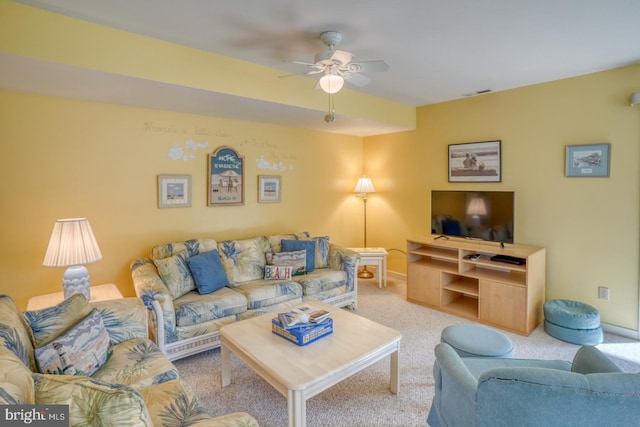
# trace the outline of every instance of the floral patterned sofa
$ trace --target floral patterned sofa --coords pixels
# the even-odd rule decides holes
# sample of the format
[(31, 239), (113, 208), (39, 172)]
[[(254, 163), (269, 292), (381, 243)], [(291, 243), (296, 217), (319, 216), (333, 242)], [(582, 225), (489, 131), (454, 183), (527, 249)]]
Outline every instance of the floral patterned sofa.
[[(0, 295), (0, 405), (69, 405), (69, 426), (98, 426), (199, 426), (222, 427), (258, 426), (257, 422), (247, 413), (235, 413), (213, 418), (204, 411), (194, 394), (179, 379), (176, 368), (147, 336), (147, 311), (138, 297), (88, 303), (82, 294), (77, 294), (54, 307), (21, 313), (12, 299), (6, 295)], [(49, 349), (55, 355), (49, 358)]]
[[(136, 293), (153, 313), (151, 324), (153, 338), (169, 359), (173, 360), (220, 346), (218, 329), (228, 323), (295, 305), (307, 300), (320, 300), (338, 307), (350, 305), (357, 309), (357, 264), (359, 257), (357, 253), (330, 242), (327, 236), (313, 237), (307, 232), (262, 236), (239, 240), (218, 241), (211, 239), (198, 239), (159, 245), (151, 250), (150, 257), (132, 261), (131, 271)], [(300, 253), (299, 247), (305, 247), (302, 262), (308, 273), (272, 281), (270, 260)], [(194, 262), (211, 255), (213, 261), (205, 269), (206, 275), (194, 273)], [(203, 292), (200, 282), (212, 280), (217, 284)]]

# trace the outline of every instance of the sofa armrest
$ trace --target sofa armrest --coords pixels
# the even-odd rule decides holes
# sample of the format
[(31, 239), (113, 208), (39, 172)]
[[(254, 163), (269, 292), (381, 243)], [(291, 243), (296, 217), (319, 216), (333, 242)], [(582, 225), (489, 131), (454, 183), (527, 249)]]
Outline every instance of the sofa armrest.
[(331, 269), (345, 271), (347, 275), (347, 291), (350, 292), (354, 290), (356, 285), (357, 264), (360, 258), (359, 254), (351, 250), (330, 242), (329, 249), (329, 265)]
[(148, 311), (141, 299), (140, 298), (127, 298), (103, 301), (97, 301), (88, 303), (93, 307), (97, 308), (101, 315), (103, 322), (113, 344), (117, 344), (124, 341), (135, 338), (148, 338)]
[[(133, 261), (131, 265), (131, 272), (136, 294), (143, 302), (146, 307), (154, 313), (151, 324), (155, 342), (163, 349), (165, 340), (159, 341), (159, 334), (164, 337), (171, 336), (175, 333), (176, 323), (175, 310), (172, 297), (158, 273), (157, 269), (151, 260), (146, 258)], [(158, 325), (163, 325), (159, 329)]]
[(578, 351), (574, 357), (572, 365), (571, 371), (583, 374), (600, 373), (608, 373), (621, 372), (621, 370), (609, 359), (595, 347), (589, 346), (583, 346)]
[(436, 395), (433, 402), (435, 413), (446, 418), (443, 425), (475, 425), (476, 394), (478, 383), (476, 379), (467, 368), (458, 354), (451, 346), (445, 343), (438, 343), (435, 348), (436, 363), (434, 365), (434, 375), (436, 386)]

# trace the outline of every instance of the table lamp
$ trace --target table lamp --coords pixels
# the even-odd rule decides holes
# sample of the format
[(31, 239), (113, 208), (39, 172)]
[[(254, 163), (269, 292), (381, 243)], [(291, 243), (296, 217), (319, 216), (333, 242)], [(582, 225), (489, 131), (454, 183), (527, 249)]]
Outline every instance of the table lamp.
[(43, 263), (47, 267), (68, 267), (63, 276), (63, 291), (65, 300), (76, 293), (82, 293), (89, 301), (90, 297), (90, 280), (89, 273), (84, 264), (89, 264), (100, 260), (102, 256), (88, 220), (84, 218), (57, 219), (53, 229)]
[[(364, 248), (368, 247), (367, 246), (366, 212), (367, 194), (370, 193), (374, 193), (375, 189), (370, 178), (367, 178), (364, 174), (358, 181), (354, 190), (358, 197), (362, 197), (364, 204)], [(366, 264), (358, 274), (359, 278), (367, 279), (373, 277), (373, 273), (367, 270)]]

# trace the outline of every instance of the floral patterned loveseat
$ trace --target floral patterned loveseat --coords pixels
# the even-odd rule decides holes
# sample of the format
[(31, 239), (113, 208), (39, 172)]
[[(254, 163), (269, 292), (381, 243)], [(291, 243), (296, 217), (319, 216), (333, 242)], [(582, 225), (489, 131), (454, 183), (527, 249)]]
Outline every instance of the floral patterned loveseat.
[[(134, 260), (130, 266), (136, 293), (153, 313), (151, 322), (153, 339), (169, 359), (173, 360), (220, 346), (218, 329), (226, 324), (257, 315), (279, 310), (309, 300), (320, 300), (338, 307), (350, 305), (357, 309), (357, 265), (359, 257), (357, 253), (330, 242), (328, 236), (313, 237), (307, 232), (261, 236), (238, 240), (217, 241), (212, 239), (196, 239), (159, 245), (152, 248), (149, 258)], [(271, 259), (286, 254), (288, 248), (282, 246), (305, 247), (307, 273), (276, 280), (268, 274)], [(214, 254), (215, 260), (207, 270), (206, 280), (214, 276), (219, 286), (215, 291), (202, 292), (193, 267), (193, 261)], [(314, 268), (308, 268), (311, 262)]]
[[(163, 426), (258, 427), (257, 421), (245, 413), (235, 413), (213, 418), (204, 411), (194, 394), (179, 379), (176, 368), (147, 336), (147, 311), (138, 297), (88, 303), (82, 294), (77, 294), (54, 307), (21, 313), (11, 297), (0, 294), (0, 405), (69, 405), (69, 426)], [(54, 357), (47, 356), (51, 346)]]

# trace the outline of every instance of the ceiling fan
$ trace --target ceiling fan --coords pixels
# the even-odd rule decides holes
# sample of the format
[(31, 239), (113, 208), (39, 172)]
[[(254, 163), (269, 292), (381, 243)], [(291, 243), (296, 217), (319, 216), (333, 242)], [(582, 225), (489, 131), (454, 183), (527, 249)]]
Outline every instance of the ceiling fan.
[(357, 86), (366, 86), (372, 79), (360, 73), (365, 72), (383, 72), (389, 70), (389, 64), (383, 60), (377, 60), (353, 62), (354, 56), (351, 52), (335, 49), (342, 39), (342, 34), (337, 31), (325, 31), (320, 34), (320, 39), (329, 49), (315, 55), (314, 63), (295, 61), (291, 61), (296, 64), (307, 66), (309, 70), (301, 75), (310, 75), (323, 74), (315, 88), (320, 88), (329, 94), (336, 93), (342, 89), (345, 81)]

